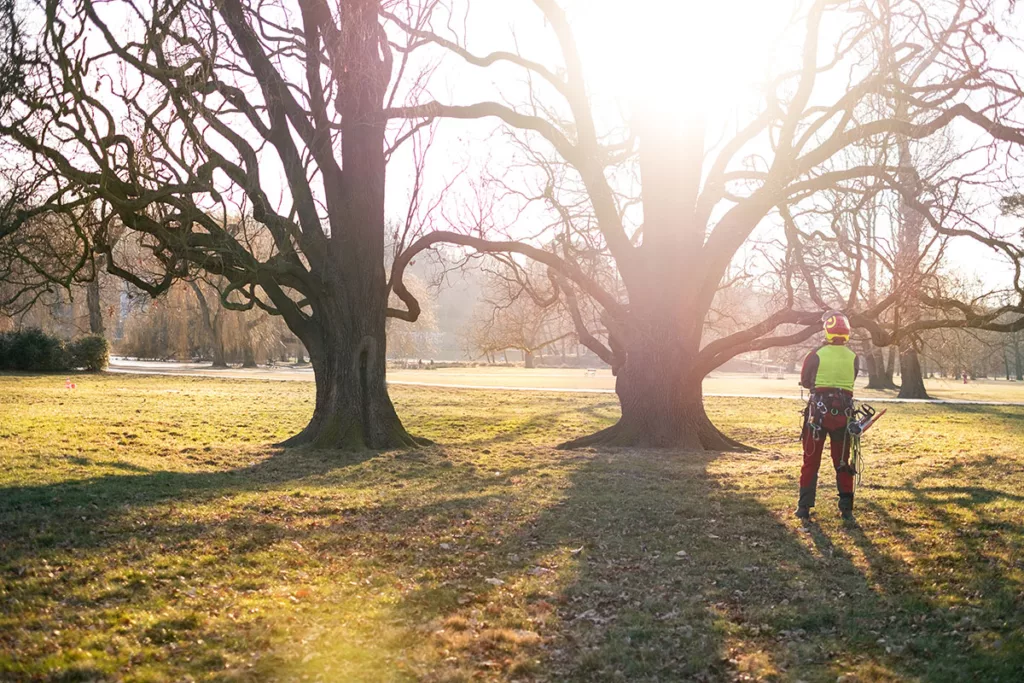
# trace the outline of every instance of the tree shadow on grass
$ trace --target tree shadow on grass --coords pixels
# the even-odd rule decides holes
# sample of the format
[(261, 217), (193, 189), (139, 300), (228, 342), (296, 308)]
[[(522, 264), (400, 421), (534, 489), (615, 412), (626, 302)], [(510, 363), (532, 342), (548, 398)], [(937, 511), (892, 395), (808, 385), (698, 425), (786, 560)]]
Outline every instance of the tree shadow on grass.
[[(280, 452), (255, 465), (226, 472), (115, 475), (67, 485), (10, 488), (0, 492), (1, 528), (5, 611), (19, 629), (0, 634), (0, 653), (63, 657), (27, 670), (26, 679), (57, 680), (66, 675), (116, 678), (143, 666), (166, 678), (229, 675), (241, 680), (289, 680), (322, 674), (327, 680), (768, 680), (779, 679), (830, 680), (851, 671), (867, 679), (1015, 680), (1021, 666), (1021, 604), (1012, 564), (989, 544), (995, 531), (1020, 548), (1021, 525), (997, 510), (979, 510), (968, 526), (954, 510), (1021, 502), (982, 484), (947, 496), (922, 480), (885, 492), (885, 507), (868, 501), (863, 529), (843, 529), (824, 511), (820, 524), (802, 529), (771, 498), (770, 486), (758, 473), (779, 457), (769, 453), (730, 455), (632, 450), (560, 452), (545, 448), (526, 457), (503, 451), (500, 461), (436, 446), (412, 452), (376, 454), (370, 469), (364, 457), (301, 450)], [(936, 572), (910, 564), (906, 555), (968, 563), (970, 571), (934, 587)], [(127, 641), (133, 649), (128, 662), (105, 648)], [(978, 612), (963, 612), (960, 599), (986, 589), (995, 592), (970, 599)], [(73, 659), (76, 648), (91, 652), (98, 664)], [(939, 553), (928, 544), (948, 536), (949, 548)], [(101, 643), (81, 635), (88, 626), (98, 629)], [(958, 626), (966, 615), (984, 630)]]
[[(866, 528), (844, 527), (825, 511), (823, 523), (804, 527), (789, 518), (790, 509), (769, 508), (756, 482), (733, 468), (756, 467), (771, 454), (729, 455), (624, 450), (591, 452), (574, 466), (567, 486), (554, 503), (523, 519), (514, 533), (507, 533), (494, 557), (480, 564), (456, 565), (446, 576), (463, 591), (427, 589), (410, 592), (396, 609), (396, 619), (426, 624), (437, 650), (450, 654), (446, 662), (434, 662), (419, 672), (428, 680), (466, 680), (479, 676), (555, 680), (833, 680), (851, 673), (859, 680), (1019, 680), (1024, 662), (1019, 633), (1024, 623), (1012, 562), (959, 539), (949, 551), (972, 569), (934, 591), (931, 570), (898, 563), (889, 553), (930, 553), (898, 520), (868, 505)], [(958, 599), (962, 592), (985, 593), (976, 618), (989, 629), (982, 638), (964, 629)], [(917, 513), (936, 519), (939, 533), (963, 536), (960, 519), (938, 512), (926, 493), (913, 501)], [(991, 524), (1020, 543), (1024, 529), (1004, 520)], [(969, 507), (1000, 497), (991, 491), (958, 502)], [(873, 538), (897, 538), (892, 550), (882, 551)], [(483, 580), (490, 575), (503, 582), (495, 586)]]
[[(157, 677), (171, 679), (233, 670), (243, 680), (265, 680), (287, 669), (287, 656), (274, 651), (300, 645), (286, 634), (297, 613), (306, 615), (314, 631), (340, 617), (361, 614), (360, 602), (431, 566), (420, 562), (422, 541), (473, 519), (481, 509), (498, 509), (500, 489), (525, 473), (524, 467), (508, 466), (499, 476), (471, 461), (452, 461), (443, 448), (414, 451), (346, 454), (299, 449), (280, 451), (253, 465), (223, 472), (155, 472), (137, 475), (109, 475), (72, 483), (8, 488), (0, 491), (0, 607), (0, 681), (10, 674), (19, 680), (108, 680), (151, 669)], [(346, 635), (371, 652), (376, 634), (353, 626)], [(379, 680), (380, 657), (356, 670), (358, 679)], [(322, 604), (312, 599), (313, 592), (325, 596)], [(373, 468), (360, 467), (372, 457)]]

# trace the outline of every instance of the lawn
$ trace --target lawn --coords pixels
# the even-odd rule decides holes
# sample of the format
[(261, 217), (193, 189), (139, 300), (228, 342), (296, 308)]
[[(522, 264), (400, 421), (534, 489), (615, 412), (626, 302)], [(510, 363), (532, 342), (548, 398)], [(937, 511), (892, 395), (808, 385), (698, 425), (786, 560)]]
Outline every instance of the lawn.
[[(434, 369), (388, 369), (388, 381), (395, 385), (416, 384), (497, 389), (514, 388), (593, 391), (613, 393), (616, 380), (607, 368), (594, 370), (593, 376), (581, 368), (535, 368), (482, 366), (478, 367), (446, 367), (438, 365)], [(181, 373), (199, 376), (245, 379), (273, 379), (303, 381), (314, 381), (311, 367), (279, 366), (275, 367), (215, 369), (208, 363), (190, 363), (115, 359), (114, 369), (148, 373)], [(774, 371), (767, 374), (726, 372), (715, 371), (703, 381), (704, 395), (785, 396), (798, 398), (806, 392), (799, 387), (797, 374), (776, 375)], [(955, 378), (934, 377), (926, 379), (926, 387), (933, 398), (951, 401), (978, 401), (1019, 403), (1024, 405), (1024, 382), (993, 379), (972, 380), (966, 384)], [(867, 378), (863, 376), (857, 380), (858, 395), (874, 398), (895, 398), (899, 391), (866, 390)]]
[(628, 450), (563, 452), (553, 445), (613, 421), (618, 409), (612, 396), (395, 387), (392, 395), (409, 428), (439, 445), (414, 451), (354, 454), (276, 449), (270, 444), (300, 428), (312, 410), (313, 386), (307, 383), (110, 375), (78, 378), (76, 390), (64, 389), (64, 377), (0, 377), (0, 681), (179, 681), (748, 680), (827, 681), (1020, 681), (1024, 675), (1024, 408), (896, 405), (865, 441), (869, 464), (857, 500), (859, 527), (842, 527), (833, 508), (828, 472), (823, 470), (816, 524), (804, 528), (792, 518), (798, 463), (796, 407), (792, 401), (710, 399), (712, 417), (730, 433), (761, 449), (753, 454), (704, 454)]

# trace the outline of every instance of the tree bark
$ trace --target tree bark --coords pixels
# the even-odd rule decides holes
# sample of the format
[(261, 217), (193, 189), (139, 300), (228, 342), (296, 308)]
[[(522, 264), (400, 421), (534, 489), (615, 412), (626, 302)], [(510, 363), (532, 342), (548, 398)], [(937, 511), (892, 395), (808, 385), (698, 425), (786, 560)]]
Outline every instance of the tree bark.
[(254, 349), (250, 338), (246, 337), (243, 341), (242, 345), (243, 359), (242, 368), (257, 368), (257, 364)]
[(310, 292), (309, 303), (313, 315), (305, 317), (292, 313), (284, 319), (305, 345), (313, 367), (316, 385), (316, 402), (312, 418), (306, 428), (283, 444), (352, 450), (410, 447), (425, 443), (407, 434), (389, 397), (386, 382), (386, 323), (388, 287), (385, 271), (385, 188), (386, 184), (385, 121), (380, 115), (390, 75), (380, 55), (381, 30), (378, 21), (379, 2), (349, 2), (339, 5), (347, 62), (338, 87), (346, 93), (336, 102), (341, 118), (343, 176), (338, 176), (336, 184), (325, 183), (328, 190), (325, 200), (332, 224), (329, 257), (319, 262), (319, 291)]
[(99, 276), (98, 271), (96, 275), (88, 284), (86, 295), (89, 318), (89, 325), (90, 333), (94, 335), (103, 336), (105, 332), (102, 312)]
[(348, 450), (397, 448), (421, 445), (430, 442), (410, 436), (401, 423), (388, 394), (386, 382), (386, 348), (384, 306), (359, 306), (350, 300), (346, 317), (334, 317), (343, 322), (339, 326), (321, 327), (312, 335), (306, 334), (304, 340), (313, 368), (316, 387), (316, 401), (311, 421), (300, 433), (282, 443), (282, 446), (309, 445), (316, 448), (334, 448)]
[(902, 382), (898, 398), (909, 399), (930, 399), (925, 388), (920, 360), (916, 349), (910, 348), (901, 354), (900, 361)]
[(721, 433), (707, 415), (703, 402), (701, 378), (694, 377), (683, 353), (669, 339), (649, 341), (630, 350), (625, 363), (617, 370), (616, 389), (622, 412), (620, 419), (615, 425), (594, 434), (562, 444), (560, 448), (576, 448), (590, 446), (672, 447), (688, 450), (738, 451), (751, 449)]
[(894, 377), (897, 354), (897, 347), (894, 345), (888, 348), (888, 361), (883, 365), (884, 373), (884, 388), (897, 389), (898, 385), (895, 384)]
[(535, 359), (534, 355), (532, 351), (526, 350), (524, 353), (524, 367), (527, 369), (531, 369), (535, 368)]
[(866, 388), (877, 390), (898, 390), (899, 386), (893, 381), (893, 374), (895, 347), (889, 347), (890, 362), (887, 366), (885, 355), (878, 349), (871, 346), (865, 354), (865, 363), (869, 381)]

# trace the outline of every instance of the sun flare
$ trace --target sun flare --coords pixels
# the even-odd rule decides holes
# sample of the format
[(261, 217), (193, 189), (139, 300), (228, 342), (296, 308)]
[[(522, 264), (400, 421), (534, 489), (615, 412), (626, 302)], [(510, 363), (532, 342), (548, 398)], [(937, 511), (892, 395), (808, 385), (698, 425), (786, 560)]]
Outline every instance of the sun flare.
[(593, 91), (599, 96), (623, 99), (646, 108), (706, 113), (748, 99), (764, 79), (785, 43), (782, 34), (792, 15), (793, 3), (788, 0), (728, 0), (721, 2), (646, 0), (590, 0), (572, 6), (573, 20)]

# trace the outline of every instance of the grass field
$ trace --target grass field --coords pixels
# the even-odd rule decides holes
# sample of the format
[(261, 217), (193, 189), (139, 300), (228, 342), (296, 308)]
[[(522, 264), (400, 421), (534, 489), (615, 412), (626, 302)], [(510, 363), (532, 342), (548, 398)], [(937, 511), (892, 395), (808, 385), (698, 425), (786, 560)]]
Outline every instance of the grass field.
[(743, 455), (639, 451), (556, 451), (554, 444), (611, 422), (618, 411), (614, 397), (394, 387), (392, 396), (410, 429), (440, 444), (415, 451), (355, 454), (275, 449), (270, 444), (300, 428), (311, 412), (314, 387), (306, 383), (106, 375), (78, 378), (78, 389), (65, 390), (63, 377), (0, 377), (0, 681), (300, 681), (639, 680), (756, 681), (1021, 681), (1024, 669), (1024, 408), (896, 405), (866, 440), (868, 467), (857, 500), (859, 527), (842, 527), (833, 508), (829, 472), (823, 469), (816, 524), (804, 528), (791, 517), (798, 464), (797, 415), (792, 401), (710, 399), (709, 411), (726, 432), (762, 449)]
[[(397, 385), (410, 383), (460, 387), (467, 386), (482, 388), (533, 388), (614, 392), (615, 380), (609, 369), (598, 369), (592, 376), (582, 369), (565, 368), (479, 367), (472, 368), (439, 366), (434, 369), (388, 369), (388, 381)], [(314, 376), (308, 366), (298, 369), (286, 366), (254, 369), (213, 369), (206, 363), (187, 363), (151, 361), (126, 361), (118, 358), (115, 362), (117, 368), (139, 372), (193, 373), (197, 376), (260, 379), (286, 379), (311, 382)], [(779, 378), (773, 373), (766, 377), (756, 373), (716, 372), (705, 378), (703, 389), (706, 394), (788, 396), (795, 398), (801, 396), (797, 375), (790, 373)], [(1008, 381), (997, 379), (973, 380), (966, 384), (956, 379), (930, 378), (925, 382), (933, 398), (956, 401), (983, 401), (1024, 403), (1024, 382)], [(898, 392), (866, 390), (867, 378), (861, 377), (857, 384), (858, 395), (868, 398), (895, 398)]]

